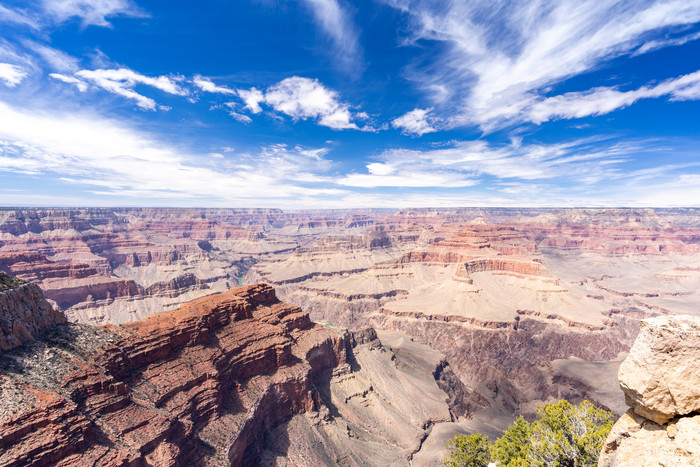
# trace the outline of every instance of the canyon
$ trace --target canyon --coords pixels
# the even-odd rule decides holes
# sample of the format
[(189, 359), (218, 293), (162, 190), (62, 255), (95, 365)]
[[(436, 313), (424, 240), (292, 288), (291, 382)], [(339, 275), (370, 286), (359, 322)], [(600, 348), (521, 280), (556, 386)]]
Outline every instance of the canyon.
[[(23, 338), (13, 346), (3, 345), (0, 361), (0, 465), (134, 465), (408, 465), (417, 454), (427, 461), (441, 461), (442, 452), (423, 444), (433, 428), (454, 421), (450, 397), (440, 384), (455, 378), (443, 355), (389, 332), (380, 339), (373, 328), (355, 332), (314, 324), (300, 308), (280, 302), (269, 285), (253, 285), (195, 300), (171, 312), (162, 312), (132, 323), (99, 327), (69, 323), (53, 310), (35, 285), (24, 285), (0, 293), (0, 311), (10, 317), (6, 304), (20, 300), (25, 313), (16, 320), (37, 323), (35, 335), (27, 336), (17, 326), (2, 336)], [(404, 394), (421, 394), (420, 398), (404, 398)]]
[[(38, 285), (62, 314), (48, 324), (49, 342), (69, 342), (72, 335), (85, 347), (75, 352), (97, 362), (92, 366), (57, 356), (87, 373), (49, 382), (34, 375), (23, 381), (47, 397), (59, 412), (89, 425), (117, 413), (108, 425), (62, 436), (83, 437), (81, 452), (133, 461), (235, 463), (244, 456), (266, 465), (295, 465), (303, 459), (315, 459), (316, 464), (377, 465), (439, 465), (445, 442), (454, 435), (479, 431), (496, 437), (519, 414), (532, 415), (536, 406), (555, 399), (588, 400), (621, 416), (627, 408), (616, 384), (617, 371), (640, 330), (640, 321), (657, 316), (698, 315), (700, 300), (700, 209), (453, 209), (284, 211), (269, 209), (9, 209), (0, 211), (0, 270)], [(248, 342), (218, 318), (205, 318), (198, 304), (217, 309), (214, 300), (273, 311), (230, 313), (233, 322), (244, 321), (271, 347), (267, 370), (226, 368), (232, 361), (224, 341)], [(278, 415), (262, 426), (239, 415), (270, 406), (267, 386), (286, 394)], [(35, 356), (16, 356), (32, 347), (40, 355), (58, 348), (29, 332), (10, 360), (32, 368)], [(262, 445), (230, 441), (253, 439), (247, 433), (264, 433)], [(136, 365), (138, 378), (129, 380), (119, 365)], [(134, 432), (134, 442), (109, 444), (124, 432)], [(139, 425), (151, 415), (157, 411), (159, 429)], [(194, 354), (212, 368), (189, 368)], [(193, 324), (197, 319), (214, 320), (220, 328)], [(143, 395), (162, 384), (164, 393)], [(177, 350), (171, 346), (179, 339), (189, 342)], [(186, 443), (172, 446), (172, 435)], [(40, 423), (35, 413), (26, 423)]]

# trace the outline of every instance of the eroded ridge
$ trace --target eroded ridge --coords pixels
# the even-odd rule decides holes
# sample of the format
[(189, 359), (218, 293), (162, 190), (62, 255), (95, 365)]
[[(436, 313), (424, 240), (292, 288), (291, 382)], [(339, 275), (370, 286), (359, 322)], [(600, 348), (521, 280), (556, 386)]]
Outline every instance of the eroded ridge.
[[(313, 374), (344, 359), (349, 335), (329, 332), (320, 326), (313, 326), (306, 314), (296, 307), (279, 302), (270, 286), (256, 285), (197, 300), (175, 311), (156, 314), (143, 321), (100, 329), (98, 339), (104, 346), (72, 345), (69, 334), (82, 331), (78, 325), (67, 325), (33, 348), (23, 348), (19, 355), (7, 355), (3, 365), (1, 399), (12, 396), (5, 388), (10, 385), (32, 395), (12, 411), (5, 410), (0, 419), (0, 466), (101, 464), (112, 465), (191, 465), (196, 462), (239, 465), (244, 457), (254, 458), (265, 429), (280, 423), (297, 413), (318, 407), (318, 398), (310, 383)], [(54, 361), (48, 369), (42, 357), (35, 359), (37, 349)], [(319, 349), (308, 360), (307, 353), (313, 349)]]
[[(397, 335), (385, 336), (389, 347), (384, 346), (373, 329), (354, 332), (313, 323), (300, 308), (280, 302), (270, 285), (258, 284), (195, 300), (171, 312), (163, 312), (129, 324), (98, 327), (64, 322), (43, 327), (21, 346), (0, 355), (0, 466), (87, 465), (284, 465), (288, 461), (301, 466), (328, 464), (353, 465), (408, 465), (436, 424), (450, 423), (484, 406), (482, 401), (456, 379), (443, 355)], [(33, 308), (37, 316), (57, 314), (41, 296), (44, 305)], [(432, 448), (420, 455), (441, 458), (442, 450)]]

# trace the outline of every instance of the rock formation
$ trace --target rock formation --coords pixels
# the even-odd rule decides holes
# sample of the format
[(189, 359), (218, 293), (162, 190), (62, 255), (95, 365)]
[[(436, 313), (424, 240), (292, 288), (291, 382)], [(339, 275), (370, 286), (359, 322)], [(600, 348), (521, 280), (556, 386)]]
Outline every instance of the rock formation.
[(619, 373), (620, 387), (624, 391), (626, 403), (632, 408), (615, 423), (599, 459), (599, 466), (685, 466), (700, 465), (700, 371), (697, 360), (700, 356), (700, 318), (679, 316), (671, 318), (654, 318), (642, 321), (642, 329), (627, 358), (620, 367)]
[(66, 321), (65, 317), (62, 313), (58, 312), (47, 302), (41, 289), (33, 284), (22, 283), (0, 271), (0, 283), (5, 284), (7, 288), (0, 287), (0, 353), (10, 350), (32, 341), (47, 329)]
[[(265, 465), (408, 465), (436, 424), (453, 422), (451, 398), (436, 381), (454, 379), (443, 355), (395, 335), (388, 335), (383, 346), (373, 329), (353, 333), (312, 323), (302, 309), (279, 302), (271, 286), (254, 285), (196, 300), (180, 308), (128, 324), (98, 328), (67, 323), (44, 329), (44, 336), (0, 355), (0, 463), (3, 467), (31, 465), (254, 465), (261, 462)], [(32, 300), (36, 285), (12, 289)], [(422, 455), (442, 458), (441, 449)], [(31, 312), (37, 315), (48, 310), (36, 309)]]
[(444, 354), (460, 383), (488, 402), (479, 417), (493, 433), (509, 424), (516, 413), (528, 414), (548, 398), (589, 399), (620, 414), (627, 408), (613, 395), (607, 382), (637, 335), (640, 318), (696, 313), (700, 304), (700, 209), (449, 209), (284, 211), (269, 209), (23, 209), (0, 211), (0, 269), (36, 283), (63, 309), (69, 321), (99, 325), (133, 322), (165, 310), (173, 310), (187, 302), (240, 285), (264, 282), (273, 285), (282, 301), (304, 308), (314, 320), (359, 331), (369, 326), (399, 332)]

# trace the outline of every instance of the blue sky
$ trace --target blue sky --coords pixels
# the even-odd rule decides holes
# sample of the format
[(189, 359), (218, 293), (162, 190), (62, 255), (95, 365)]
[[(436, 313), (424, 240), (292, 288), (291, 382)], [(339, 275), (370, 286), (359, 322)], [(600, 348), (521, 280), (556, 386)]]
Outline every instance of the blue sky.
[(489, 1), (387, 0), (238, 0), (234, 1), (24, 0), (0, 2), (0, 205), (197, 206), (305, 208), (467, 206), (700, 206), (700, 0), (557, 0)]

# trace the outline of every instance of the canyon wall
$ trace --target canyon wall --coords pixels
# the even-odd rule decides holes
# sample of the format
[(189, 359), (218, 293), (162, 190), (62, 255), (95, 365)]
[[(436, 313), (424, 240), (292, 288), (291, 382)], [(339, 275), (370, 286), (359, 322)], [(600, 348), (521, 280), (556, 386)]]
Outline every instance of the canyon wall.
[[(408, 465), (436, 424), (451, 423), (454, 417), (449, 394), (441, 388), (436, 378), (448, 379), (451, 371), (443, 355), (393, 335), (386, 337), (393, 347), (385, 347), (372, 329), (354, 333), (313, 324), (302, 309), (278, 301), (271, 286), (254, 285), (199, 299), (170, 312), (163, 312), (132, 323), (99, 327), (68, 323), (48, 325), (33, 340), (0, 355), (0, 466), (59, 465), (287, 465), (311, 466), (327, 463), (342, 465)], [(48, 319), (56, 313), (42, 304), (31, 313)], [(30, 301), (36, 285), (13, 289)], [(421, 453), (441, 460), (444, 448)]]
[(282, 300), (308, 311), (313, 321), (358, 331), (368, 327), (404, 334), (444, 355), (459, 383), (468, 389), (468, 400), (453, 404), (474, 410), (452, 409), (460, 429), (477, 429), (495, 434), (518, 414), (532, 414), (536, 405), (560, 397), (576, 402), (585, 397), (620, 414), (627, 409), (610, 382), (639, 330), (639, 319), (697, 313), (700, 303), (700, 210), (686, 209), (464, 209), (344, 210), (286, 212), (266, 209), (19, 209), (0, 212), (0, 269), (38, 283), (72, 322), (102, 325), (134, 322), (201, 297), (225, 291), (235, 286), (263, 282), (273, 285)]
[(12, 281), (10, 276), (0, 272), (0, 282), (8, 284), (4, 291), (0, 287), (0, 353), (11, 350), (34, 340), (46, 330), (66, 321), (65, 316), (56, 310), (47, 302), (41, 289), (34, 284), (24, 284), (16, 281)]

